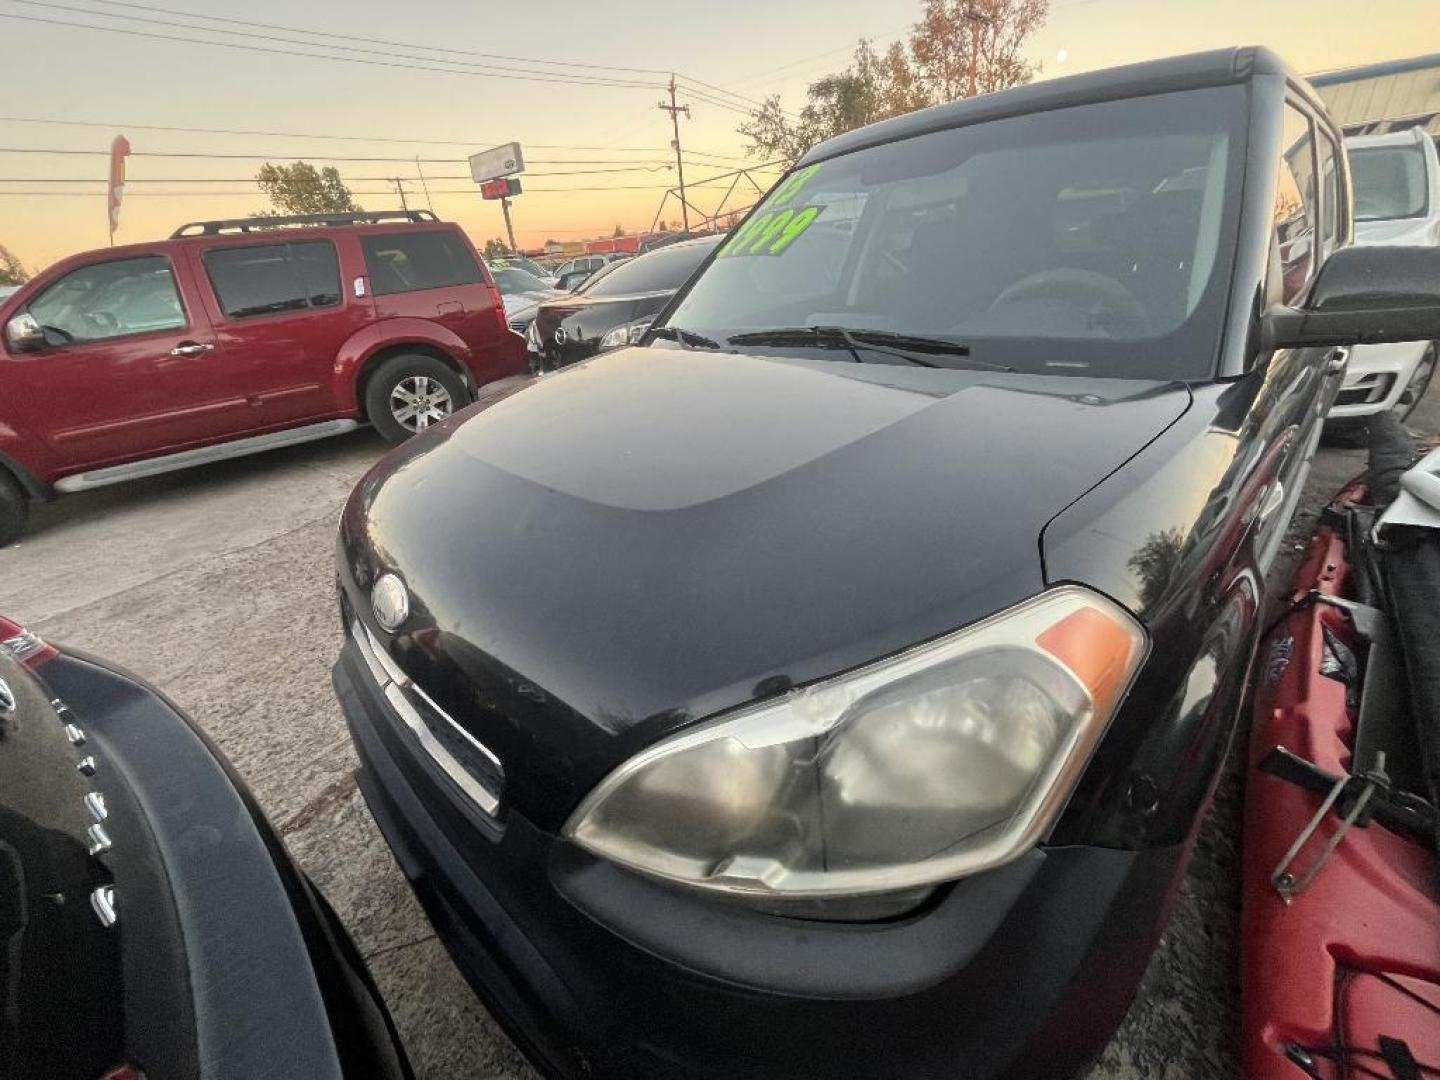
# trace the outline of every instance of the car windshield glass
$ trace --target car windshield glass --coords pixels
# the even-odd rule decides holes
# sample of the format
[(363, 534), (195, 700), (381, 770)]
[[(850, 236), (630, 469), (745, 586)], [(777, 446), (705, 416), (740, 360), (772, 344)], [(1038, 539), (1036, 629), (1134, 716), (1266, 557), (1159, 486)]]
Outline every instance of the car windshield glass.
[(502, 294), (506, 295), (539, 291), (551, 291), (551, 285), (532, 274), (513, 266), (492, 267), (492, 274)]
[(1205, 378), (1214, 371), (1238, 222), (1237, 201), (1244, 141), (1245, 93), (1241, 87), (1221, 87), (1054, 110), (936, 132), (844, 154), (792, 172), (727, 241), (672, 314), (675, 325), (718, 342), (757, 331), (818, 325), (963, 341), (974, 359), (1023, 371), (1164, 378)]
[(1354, 191), (1355, 218), (1359, 221), (1387, 220), (1419, 217), (1427, 212), (1426, 174), (1424, 156), (1420, 147), (1414, 145), (1355, 149), (1349, 151)]
[(678, 289), (703, 261), (716, 244), (702, 242), (693, 244), (678, 245), (621, 262), (609, 263), (603, 276), (597, 275), (580, 290), (591, 297), (611, 297)]

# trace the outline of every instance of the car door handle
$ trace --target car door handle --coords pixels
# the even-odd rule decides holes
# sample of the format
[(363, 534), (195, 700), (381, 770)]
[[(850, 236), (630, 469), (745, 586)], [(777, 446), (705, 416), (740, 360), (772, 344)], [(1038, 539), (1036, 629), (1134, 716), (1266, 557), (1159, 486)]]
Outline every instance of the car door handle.
[(201, 355), (214, 349), (214, 345), (209, 343), (183, 342), (170, 350), (170, 355), (177, 357), (189, 357)]

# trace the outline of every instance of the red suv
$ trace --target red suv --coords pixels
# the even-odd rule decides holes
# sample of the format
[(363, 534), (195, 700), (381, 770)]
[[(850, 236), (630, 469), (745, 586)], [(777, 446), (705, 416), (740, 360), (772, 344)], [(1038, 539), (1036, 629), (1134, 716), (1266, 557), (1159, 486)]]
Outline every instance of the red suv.
[(205, 222), (184, 225), (166, 241), (93, 251), (58, 262), (0, 305), (0, 544), (20, 536), (29, 500), (125, 480), (348, 431), (367, 419), (387, 439), (396, 443), (469, 402), (480, 384), (526, 371), (525, 342), (508, 328), (497, 286), (461, 229), (421, 210)]

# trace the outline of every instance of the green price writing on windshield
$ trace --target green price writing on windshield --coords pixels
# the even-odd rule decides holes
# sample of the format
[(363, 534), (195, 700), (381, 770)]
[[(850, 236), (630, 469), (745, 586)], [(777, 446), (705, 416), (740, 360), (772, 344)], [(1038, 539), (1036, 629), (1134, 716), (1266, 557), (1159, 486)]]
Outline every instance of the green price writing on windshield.
[(744, 255), (779, 255), (789, 248), (810, 226), (821, 213), (822, 206), (810, 206), (798, 209), (787, 208), (759, 214), (744, 225), (724, 246), (719, 253), (720, 258)]

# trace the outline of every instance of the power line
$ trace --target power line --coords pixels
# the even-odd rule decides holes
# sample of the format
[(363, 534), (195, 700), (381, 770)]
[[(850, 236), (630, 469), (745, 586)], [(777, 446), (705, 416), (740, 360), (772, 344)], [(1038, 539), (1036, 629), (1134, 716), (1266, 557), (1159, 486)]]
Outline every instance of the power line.
[(198, 20), (286, 32), (317, 38), (331, 38), (385, 46), (391, 48), (398, 46), (415, 50), (531, 64), (661, 75), (667, 74), (666, 70), (589, 63), (570, 60), (552, 60), (491, 53), (342, 34), (331, 31), (313, 31), (300, 28), (255, 21), (241, 20), (119, 0), (89, 0), (94, 4), (174, 15)]
[[(252, 153), (177, 151), (134, 151), (128, 157), (139, 158), (240, 160), (263, 160), (293, 158), (295, 153)], [(0, 147), (0, 154), (27, 154), (108, 157), (110, 151), (61, 148)], [(413, 163), (415, 157), (342, 156), (307, 155), (311, 160), (326, 162)], [(630, 159), (534, 159), (533, 164), (568, 165), (619, 165), (632, 166), (648, 164)], [(421, 158), (424, 164), (466, 164), (467, 158)], [(650, 164), (663, 167), (663, 162), (656, 161)]]
[[(655, 88), (660, 84), (633, 81), (573, 78), (535, 74), (511, 74), (503, 72), (489, 72), (476, 68), (437, 67), (432, 65), (364, 59), (360, 57), (333, 55), (174, 35), (18, 14), (0, 13), (0, 19), (73, 28), (155, 40), (205, 45), (249, 52), (351, 63), (366, 66), (492, 78), (507, 78), (523, 81), (569, 85), (623, 88)], [(9, 0), (9, 2), (30, 2), (30, 0)]]
[[(583, 176), (638, 172), (663, 172), (673, 167), (668, 163), (662, 165), (580, 170), (555, 170), (526, 173), (527, 177)], [(243, 177), (126, 177), (126, 184), (183, 183), (209, 184), (214, 183), (245, 183), (254, 182), (255, 176)], [(34, 183), (45, 184), (106, 183), (105, 178), (85, 177), (62, 178), (50, 177), (19, 177), (15, 178), (0, 178), (0, 183)], [(343, 179), (345, 183), (386, 182), (393, 180), (393, 176), (367, 176)], [(472, 177), (468, 175), (432, 175), (425, 179), (448, 181), (471, 181)]]
[[(126, 14), (114, 15), (88, 7), (80, 7), (51, 0), (6, 0), (10, 3), (52, 10), (58, 10), (105, 19), (114, 19), (210, 34), (223, 34), (244, 39), (275, 42), (282, 44), (406, 60), (416, 60), (426, 63), (452, 65), (462, 73), (514, 76), (539, 75), (578, 85), (651, 85), (655, 84), (619, 80), (612, 76), (575, 76), (551, 72), (536, 72), (531, 68), (516, 68), (492, 64), (481, 65), (429, 56), (412, 56), (396, 52), (397, 42), (384, 49), (332, 44), (322, 41), (308, 41), (248, 31), (238, 31), (185, 23), (175, 24), (173, 20)], [(227, 45), (227, 42), (198, 39), (201, 44)], [(136, 32), (113, 28), (90, 26), (91, 29), (113, 29), (119, 32)], [(351, 59), (343, 56), (332, 59)]]

